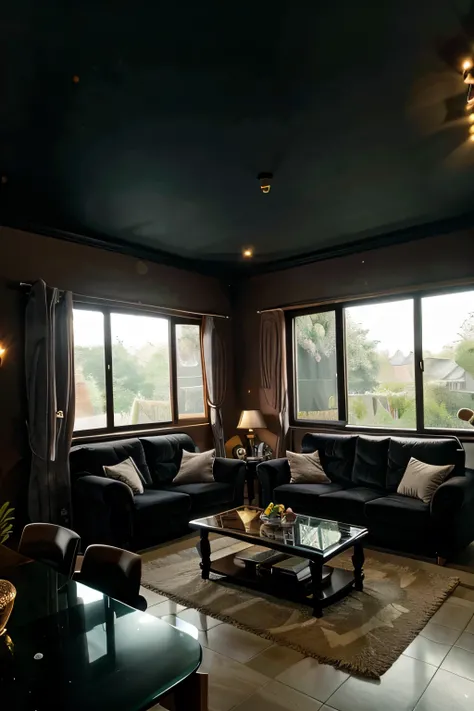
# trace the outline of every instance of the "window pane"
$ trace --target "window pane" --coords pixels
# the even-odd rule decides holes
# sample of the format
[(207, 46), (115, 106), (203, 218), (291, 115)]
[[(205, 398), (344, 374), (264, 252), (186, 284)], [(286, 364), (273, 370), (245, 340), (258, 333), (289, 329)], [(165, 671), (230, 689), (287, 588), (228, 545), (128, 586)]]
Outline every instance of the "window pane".
[(456, 415), (458, 410), (463, 407), (472, 409), (474, 405), (474, 291), (422, 298), (422, 326), (424, 373), (423, 377), (424, 389), (424, 427), (461, 428), (473, 428), (469, 424), (458, 419)]
[(176, 326), (176, 340), (178, 403), (178, 412), (180, 418), (204, 416), (203, 377), (202, 370), (200, 340), (200, 325), (185, 324)]
[(147, 316), (111, 313), (111, 329), (113, 374), (114, 426), (119, 426), (157, 423), (171, 420), (169, 345), (169, 323), (167, 319)]
[(73, 309), (73, 316), (75, 369), (75, 395), (76, 399), (74, 431), (102, 428), (106, 428), (106, 401), (105, 378), (104, 339), (104, 318), (102, 312)]
[(295, 317), (297, 408), (297, 419), (306, 420), (338, 420), (337, 383), (336, 342), (335, 333), (335, 311), (325, 312)]
[(414, 370), (414, 332), (413, 299), (400, 301), (350, 307), (345, 309), (346, 352), (348, 400), (348, 423), (354, 425), (394, 428), (416, 428), (416, 416)]

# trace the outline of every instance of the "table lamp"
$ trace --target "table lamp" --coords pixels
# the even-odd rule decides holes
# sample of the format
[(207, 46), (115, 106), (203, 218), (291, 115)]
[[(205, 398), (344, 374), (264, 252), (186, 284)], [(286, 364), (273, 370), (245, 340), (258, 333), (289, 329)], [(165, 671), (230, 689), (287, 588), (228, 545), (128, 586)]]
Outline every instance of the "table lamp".
[(259, 428), (266, 428), (266, 422), (260, 410), (242, 410), (237, 428), (240, 429), (248, 429), (247, 438), (247, 452), (248, 456), (255, 456), (255, 451), (257, 444), (254, 429)]

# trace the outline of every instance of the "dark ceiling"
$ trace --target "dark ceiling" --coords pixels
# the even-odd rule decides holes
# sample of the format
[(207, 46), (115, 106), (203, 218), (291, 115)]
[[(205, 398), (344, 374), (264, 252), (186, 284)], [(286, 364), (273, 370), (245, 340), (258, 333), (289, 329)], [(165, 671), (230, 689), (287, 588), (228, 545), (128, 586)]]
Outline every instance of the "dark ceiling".
[[(51, 234), (70, 233), (167, 261), (169, 254), (192, 260), (192, 265), (239, 263), (243, 246), (254, 246), (254, 264), (269, 264), (300, 255), (314, 255), (389, 233), (394, 240), (418, 234), (413, 228), (442, 220), (464, 215), (473, 208), (474, 142), (470, 142), (461, 62), (474, 46), (474, 3), (469, 0), (364, 0), (235, 2), (209, 1), (166, 2), (17, 0), (3, 8), (0, 32), (3, 81), (0, 105), (0, 172), (8, 180), (1, 185), (3, 223), (28, 227)], [(273, 171), (274, 181), (270, 195), (261, 195), (256, 177), (260, 171)]]

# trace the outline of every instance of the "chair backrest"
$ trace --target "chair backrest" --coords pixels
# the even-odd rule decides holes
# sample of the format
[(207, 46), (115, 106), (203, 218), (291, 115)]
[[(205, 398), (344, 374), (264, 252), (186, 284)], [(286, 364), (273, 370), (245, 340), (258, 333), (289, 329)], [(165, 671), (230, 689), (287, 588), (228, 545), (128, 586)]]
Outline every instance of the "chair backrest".
[(77, 533), (69, 529), (49, 523), (32, 523), (25, 526), (23, 530), (18, 550), (22, 555), (44, 563), (67, 577), (72, 577), (81, 540)]
[(141, 557), (135, 553), (116, 547), (100, 544), (92, 544), (85, 551), (80, 574), (77, 576), (80, 581), (93, 587), (105, 594), (129, 605), (136, 607), (139, 594), (141, 579)]

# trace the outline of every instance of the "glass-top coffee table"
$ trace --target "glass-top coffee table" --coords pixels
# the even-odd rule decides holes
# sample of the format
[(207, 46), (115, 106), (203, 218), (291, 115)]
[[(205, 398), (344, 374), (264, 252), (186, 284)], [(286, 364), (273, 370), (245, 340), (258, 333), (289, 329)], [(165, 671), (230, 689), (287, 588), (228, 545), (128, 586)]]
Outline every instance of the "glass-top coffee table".
[[(248, 506), (244, 506), (211, 516), (191, 521), (190, 527), (200, 531), (200, 541), (197, 546), (201, 557), (202, 578), (208, 579), (211, 572), (231, 578), (235, 582), (257, 588), (281, 597), (289, 597), (312, 606), (314, 616), (322, 617), (324, 607), (347, 594), (353, 589), (363, 590), (364, 566), (363, 540), (369, 534), (366, 528), (304, 515), (297, 515), (295, 522), (289, 526), (270, 526), (259, 519), (263, 509)], [(209, 533), (215, 533), (250, 543), (251, 547), (239, 552), (211, 561)], [(326, 563), (343, 551), (353, 547), (352, 570), (327, 567)]]

